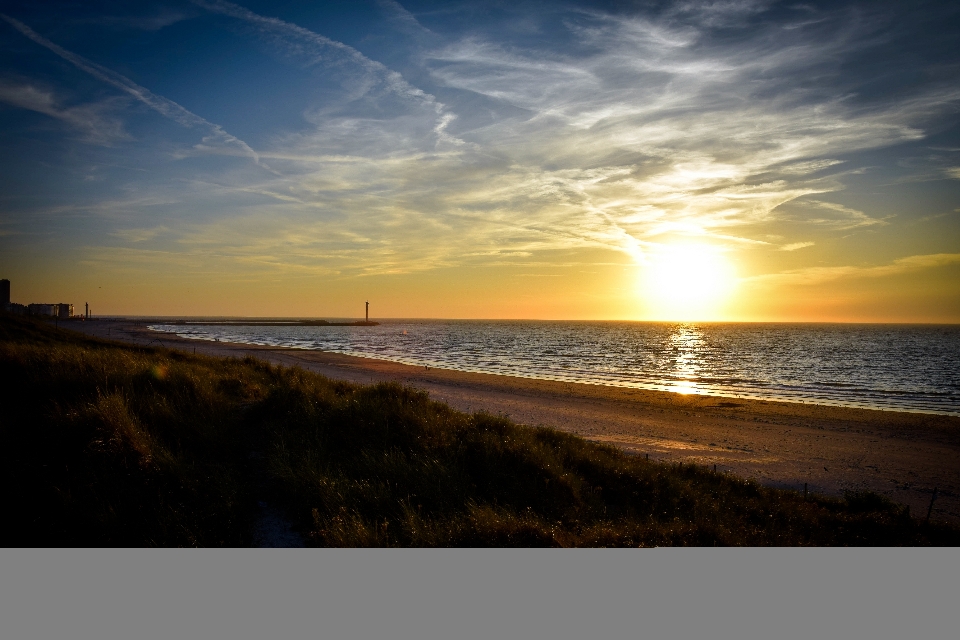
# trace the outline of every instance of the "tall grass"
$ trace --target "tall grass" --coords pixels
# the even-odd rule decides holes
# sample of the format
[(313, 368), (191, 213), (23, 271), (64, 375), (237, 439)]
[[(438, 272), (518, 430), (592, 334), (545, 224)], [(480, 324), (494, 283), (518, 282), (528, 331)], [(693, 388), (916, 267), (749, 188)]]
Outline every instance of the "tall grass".
[(461, 413), (429, 399), (424, 392), (394, 384), (354, 385), (252, 359), (216, 359), (169, 350), (128, 346), (86, 338), (23, 319), (0, 318), (0, 403), (1, 462), (9, 506), (2, 541), (4, 545), (250, 545), (260, 500), (280, 508), (309, 544), (331, 546), (607, 546), (670, 545), (952, 545), (960, 541), (959, 529), (942, 524), (924, 525), (877, 494), (855, 494), (838, 500), (773, 489), (694, 466), (653, 463), (552, 429), (520, 427), (499, 416)]

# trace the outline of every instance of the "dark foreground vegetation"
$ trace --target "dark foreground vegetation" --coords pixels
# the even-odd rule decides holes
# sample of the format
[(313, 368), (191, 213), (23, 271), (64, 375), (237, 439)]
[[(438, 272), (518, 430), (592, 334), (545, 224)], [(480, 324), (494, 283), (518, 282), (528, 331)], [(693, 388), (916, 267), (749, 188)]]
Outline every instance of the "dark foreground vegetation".
[(4, 494), (2, 546), (234, 546), (251, 544), (261, 501), (285, 514), (307, 544), (345, 546), (899, 545), (954, 545), (960, 542), (960, 528), (915, 520), (900, 507), (873, 493), (834, 499), (772, 489), (698, 467), (654, 463), (550, 429), (520, 427), (501, 417), (463, 414), (431, 400), (424, 393), (395, 384), (360, 386), (333, 381), (302, 370), (278, 368), (254, 359), (215, 359), (169, 350), (129, 346), (86, 338), (32, 320), (0, 316), (0, 461)]

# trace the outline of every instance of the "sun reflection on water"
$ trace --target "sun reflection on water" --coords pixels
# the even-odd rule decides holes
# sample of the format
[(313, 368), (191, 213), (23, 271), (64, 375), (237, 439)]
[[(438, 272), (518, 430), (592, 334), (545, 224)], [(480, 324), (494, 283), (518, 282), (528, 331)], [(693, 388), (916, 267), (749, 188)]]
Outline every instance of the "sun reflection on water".
[(671, 391), (683, 394), (692, 394), (700, 392), (697, 382), (702, 364), (699, 352), (704, 342), (702, 333), (695, 325), (678, 325), (670, 337), (669, 343), (673, 353), (674, 363), (672, 375)]

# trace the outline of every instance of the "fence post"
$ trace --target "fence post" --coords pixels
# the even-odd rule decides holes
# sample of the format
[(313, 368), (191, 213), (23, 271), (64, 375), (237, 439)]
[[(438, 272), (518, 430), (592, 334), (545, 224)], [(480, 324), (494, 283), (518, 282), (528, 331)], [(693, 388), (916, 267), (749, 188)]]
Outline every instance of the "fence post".
[(932, 495), (925, 521), (925, 523), (928, 523), (931, 516), (933, 505), (938, 493), (938, 487), (935, 487), (934, 491)]

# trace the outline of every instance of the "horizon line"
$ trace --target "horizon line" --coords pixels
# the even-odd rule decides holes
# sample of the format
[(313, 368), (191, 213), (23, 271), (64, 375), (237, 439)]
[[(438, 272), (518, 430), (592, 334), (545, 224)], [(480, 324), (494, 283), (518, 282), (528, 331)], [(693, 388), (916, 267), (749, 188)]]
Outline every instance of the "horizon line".
[[(571, 318), (561, 319), (539, 318), (466, 318), (424, 317), (381, 317), (374, 320), (382, 322), (441, 321), (483, 322), (533, 322), (594, 323), (701, 324), (801, 324), (844, 325), (917, 325), (940, 326), (960, 326), (960, 321), (895, 321), (873, 320), (692, 320), (670, 319), (623, 319)], [(150, 320), (199, 319), (264, 321), (268, 320), (285, 321), (320, 320), (355, 320), (363, 318), (351, 316), (311, 316), (307, 315), (287, 316), (202, 315), (175, 315), (153, 314), (138, 315), (126, 314), (103, 314), (92, 316), (89, 320)], [(82, 318), (74, 315), (73, 319)]]

